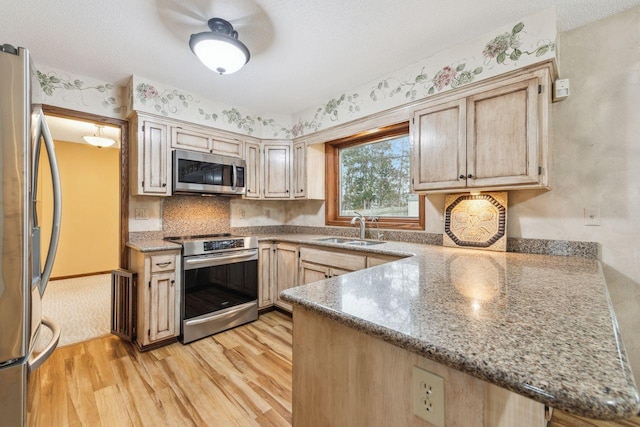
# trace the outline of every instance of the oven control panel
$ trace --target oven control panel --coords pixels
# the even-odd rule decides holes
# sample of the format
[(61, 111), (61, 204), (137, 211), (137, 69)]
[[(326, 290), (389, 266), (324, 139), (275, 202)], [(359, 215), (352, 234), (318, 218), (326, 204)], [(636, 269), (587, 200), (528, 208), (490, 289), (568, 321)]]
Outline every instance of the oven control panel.
[(213, 251), (231, 249), (240, 248), (244, 248), (244, 239), (231, 239), (227, 240), (221, 240), (207, 241), (203, 242), (204, 251)]

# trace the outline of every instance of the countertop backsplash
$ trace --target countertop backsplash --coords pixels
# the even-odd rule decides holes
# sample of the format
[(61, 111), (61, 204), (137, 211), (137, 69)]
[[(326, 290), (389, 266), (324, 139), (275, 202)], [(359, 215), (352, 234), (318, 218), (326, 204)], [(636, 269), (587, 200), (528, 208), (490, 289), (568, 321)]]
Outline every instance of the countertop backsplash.
[(230, 199), (226, 197), (215, 197), (179, 195), (163, 199), (162, 216), (163, 231), (164, 236), (179, 236), (230, 233)]
[[(162, 239), (167, 236), (221, 233), (229, 232), (235, 235), (262, 235), (305, 234), (336, 236), (358, 238), (358, 229), (353, 227), (316, 227), (287, 225), (244, 227), (229, 227), (229, 201), (223, 198), (215, 198), (187, 196), (174, 196), (165, 202), (163, 213), (163, 231), (129, 232), (129, 242), (137, 242)], [(569, 256), (596, 259), (600, 258), (600, 245), (596, 242), (576, 242), (572, 241), (517, 238), (507, 238), (507, 252)], [(442, 246), (443, 242), (443, 235), (416, 231), (388, 230), (383, 229), (383, 240), (434, 245)], [(375, 239), (376, 230), (367, 229), (367, 239)], [(178, 200), (185, 197), (189, 200)]]

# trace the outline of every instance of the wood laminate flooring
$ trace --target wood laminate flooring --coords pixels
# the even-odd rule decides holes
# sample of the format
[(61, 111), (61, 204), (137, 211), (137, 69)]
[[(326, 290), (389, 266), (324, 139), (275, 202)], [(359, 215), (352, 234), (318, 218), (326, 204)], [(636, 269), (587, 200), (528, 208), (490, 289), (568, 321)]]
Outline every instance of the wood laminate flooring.
[(60, 348), (30, 377), (28, 391), (28, 426), (199, 426), (290, 426), (292, 405), (292, 322), (290, 317), (279, 312), (273, 311), (263, 315), (255, 322), (185, 345), (177, 343), (144, 353), (137, 352), (133, 346), (113, 336), (104, 337)]

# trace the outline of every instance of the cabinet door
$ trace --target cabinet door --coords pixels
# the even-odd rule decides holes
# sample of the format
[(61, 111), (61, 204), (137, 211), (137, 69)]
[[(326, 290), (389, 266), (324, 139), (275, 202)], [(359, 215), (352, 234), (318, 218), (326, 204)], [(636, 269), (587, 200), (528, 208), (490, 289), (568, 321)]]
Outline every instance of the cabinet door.
[(243, 154), (243, 141), (236, 139), (229, 138), (213, 135), (211, 142), (211, 152), (214, 154), (241, 158)]
[(168, 129), (167, 125), (144, 120), (143, 125), (142, 166), (143, 170), (142, 176), (143, 180), (142, 184), (143, 190), (143, 194), (156, 195), (170, 195), (171, 193), (168, 178), (170, 176), (169, 171), (168, 145), (167, 136)]
[(276, 305), (291, 311), (292, 309), (291, 305), (279, 299), (279, 294), (284, 290), (298, 285), (298, 246), (284, 243), (278, 243), (276, 246), (276, 280), (277, 286)]
[(172, 127), (171, 147), (178, 149), (185, 149), (193, 151), (210, 152), (210, 139), (208, 135), (179, 127)]
[(259, 308), (263, 308), (274, 304), (274, 294), (273, 283), (274, 285), (272, 262), (275, 258), (275, 244), (271, 243), (259, 243), (259, 252), (258, 269), (259, 273), (258, 278), (259, 285), (258, 302)]
[(287, 144), (264, 145), (264, 198), (290, 198), (290, 181), (291, 171), (290, 166), (291, 145)]
[(293, 145), (293, 178), (294, 198), (304, 198), (306, 195), (306, 171), (307, 173), (306, 164), (307, 166), (306, 157), (306, 150), (305, 143), (297, 143)]
[(324, 280), (330, 276), (329, 269), (327, 266), (325, 266), (305, 261), (301, 261), (300, 270), (300, 284), (306, 284)]
[(170, 337), (175, 336), (175, 282), (175, 272), (170, 273), (152, 274), (151, 277), (149, 291), (149, 329), (148, 333), (150, 342), (152, 342)]
[(415, 112), (412, 122), (412, 132), (413, 144), (411, 165), (412, 189), (416, 191), (427, 190), (464, 188), (466, 184), (466, 108), (465, 99), (454, 101), (432, 106)]
[(375, 256), (367, 256), (366, 265), (367, 268), (373, 267), (379, 265), (394, 261), (399, 259), (402, 257), (387, 256), (381, 255), (377, 255)]
[(349, 273), (358, 270), (352, 269), (347, 269), (332, 267), (329, 272), (329, 277), (334, 277)]
[(246, 191), (244, 197), (247, 198), (261, 198), (261, 149), (259, 144), (251, 143), (246, 143), (245, 147), (246, 151), (245, 159), (246, 161), (246, 169), (245, 173), (246, 181)]
[(329, 250), (325, 250), (314, 247), (308, 247), (304, 246), (300, 248), (300, 256), (301, 262), (309, 262), (322, 265), (329, 267), (333, 270), (355, 271), (363, 269), (366, 267), (366, 257), (358, 253), (337, 252)]
[(467, 181), (467, 187), (477, 187), (538, 183), (539, 151), (539, 100), (541, 96), (538, 92), (539, 78), (530, 78), (521, 82), (487, 91), (467, 98), (467, 172), (471, 176)]

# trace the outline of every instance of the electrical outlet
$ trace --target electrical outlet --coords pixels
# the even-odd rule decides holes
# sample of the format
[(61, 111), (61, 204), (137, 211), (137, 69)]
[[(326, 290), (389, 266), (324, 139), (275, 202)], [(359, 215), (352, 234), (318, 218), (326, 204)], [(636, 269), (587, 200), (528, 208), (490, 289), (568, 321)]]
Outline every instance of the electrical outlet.
[(600, 226), (600, 209), (598, 208), (584, 208), (584, 225), (587, 226)]
[(266, 218), (270, 218), (271, 216), (271, 210), (269, 209), (265, 209), (265, 216)]
[(135, 208), (135, 219), (138, 220), (145, 220), (149, 219), (148, 209), (146, 208)]
[(241, 208), (238, 210), (238, 214), (240, 219), (244, 219), (245, 217), (245, 209)]
[(414, 414), (437, 427), (445, 427), (444, 391), (444, 380), (443, 378), (421, 368), (413, 366), (413, 398)]

